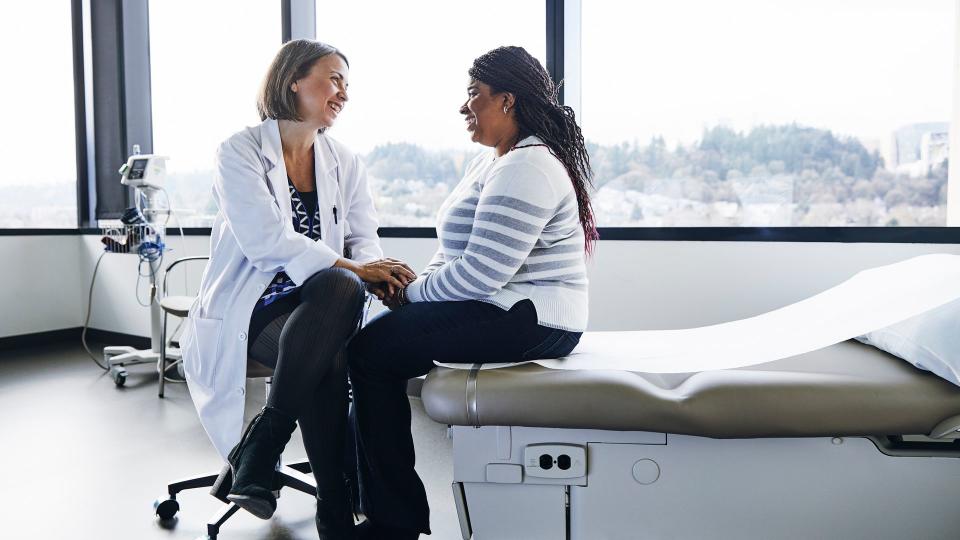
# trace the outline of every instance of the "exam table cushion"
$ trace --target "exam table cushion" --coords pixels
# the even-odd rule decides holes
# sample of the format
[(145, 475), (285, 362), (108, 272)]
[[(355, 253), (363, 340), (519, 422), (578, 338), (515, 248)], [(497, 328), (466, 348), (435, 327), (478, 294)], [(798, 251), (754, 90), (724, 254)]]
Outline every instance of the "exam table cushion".
[(534, 363), (477, 372), (475, 413), (469, 413), (467, 383), (471, 370), (437, 368), (428, 375), (421, 393), (427, 414), (438, 422), (455, 425), (496, 425), (661, 432), (721, 438), (929, 434), (941, 421), (960, 414), (960, 389), (946, 381), (875, 348), (850, 340), (810, 353), (750, 367), (688, 374), (655, 374), (602, 370), (550, 370)]
[(960, 300), (955, 300), (942, 306), (888, 327), (861, 336), (856, 339), (899, 357), (921, 369), (928, 370), (956, 385), (960, 385)]

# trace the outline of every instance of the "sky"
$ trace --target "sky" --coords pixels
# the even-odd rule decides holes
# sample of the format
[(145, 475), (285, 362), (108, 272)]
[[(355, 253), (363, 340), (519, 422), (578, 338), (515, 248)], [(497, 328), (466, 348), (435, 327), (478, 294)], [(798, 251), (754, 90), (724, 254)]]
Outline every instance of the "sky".
[[(330, 43), (344, 51), (351, 63), (351, 100), (331, 134), (358, 151), (365, 152), (384, 141), (408, 141), (435, 148), (472, 148), (458, 109), (466, 99), (467, 71), (475, 58), (500, 45), (520, 45), (545, 64), (546, 58), (544, 1), (540, 0), (486, 0), (481, 3), (445, 0), (375, 1), (339, 2), (333, 16), (318, 3), (317, 39)], [(356, 25), (344, 24), (344, 21), (364, 21)]]
[[(0, 87), (0, 103), (4, 104), (4, 124), (0, 134), (0, 186), (36, 183), (59, 183), (76, 180), (71, 20), (71, 0), (51, 0), (39, 2), (21, 2), (3, 5), (0, 20), (0, 71), (3, 83)], [(45, 31), (39, 38), (36, 23), (42, 20)], [(9, 11), (14, 11), (16, 16), (8, 16)]]
[[(954, 0), (730, 0), (723, 2), (704, 0), (639, 1), (583, 0), (581, 125), (588, 139), (608, 144), (665, 136), (670, 143), (694, 141), (706, 127), (722, 124), (743, 130), (760, 123), (798, 122), (868, 139), (880, 139), (906, 123), (949, 120), (952, 106), (956, 17)], [(466, 72), (473, 58), (500, 44), (522, 45), (545, 61), (545, 28), (543, 0), (489, 0), (481, 4), (438, 0), (328, 2), (317, 0), (317, 38), (341, 48), (351, 61), (350, 102), (330, 134), (361, 154), (385, 142), (412, 142), (431, 148), (472, 148), (457, 110), (466, 96)], [(280, 12), (274, 0), (151, 0), (151, 66), (155, 152), (169, 156), (172, 172), (210, 169), (217, 144), (246, 125), (258, 123), (254, 101), (260, 81), (280, 42)], [(70, 0), (16, 3), (16, 17), (0, 17), (0, 67), (8, 84), (0, 86), (0, 100), (6, 104), (4, 129), (0, 131), (0, 185), (72, 181), (75, 177)]]
[(582, 126), (588, 138), (607, 144), (636, 139), (643, 143), (660, 133), (671, 143), (696, 141), (705, 127), (721, 124), (742, 130), (758, 124), (795, 122), (869, 139), (884, 137), (904, 124), (928, 121), (950, 121), (954, 80), (955, 1), (949, 0), (685, 0), (621, 2), (613, 0), (583, 0), (583, 91)]

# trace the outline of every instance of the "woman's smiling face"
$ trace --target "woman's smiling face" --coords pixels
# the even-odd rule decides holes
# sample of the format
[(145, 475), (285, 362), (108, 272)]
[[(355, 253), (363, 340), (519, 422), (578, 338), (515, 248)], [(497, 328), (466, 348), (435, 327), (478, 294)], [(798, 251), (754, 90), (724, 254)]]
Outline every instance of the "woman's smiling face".
[(507, 93), (493, 93), (490, 86), (480, 81), (470, 80), (467, 90), (468, 98), (459, 111), (464, 117), (467, 131), (471, 133), (471, 140), (487, 146), (496, 146), (499, 141), (514, 128), (514, 121), (511, 114), (506, 114), (504, 110), (510, 100)]
[(332, 126), (348, 100), (347, 90), (348, 84), (348, 66), (339, 54), (330, 54), (317, 60), (313, 65), (305, 77), (294, 82), (291, 88), (297, 95), (297, 111), (303, 121), (315, 123), (323, 127), (328, 128)]

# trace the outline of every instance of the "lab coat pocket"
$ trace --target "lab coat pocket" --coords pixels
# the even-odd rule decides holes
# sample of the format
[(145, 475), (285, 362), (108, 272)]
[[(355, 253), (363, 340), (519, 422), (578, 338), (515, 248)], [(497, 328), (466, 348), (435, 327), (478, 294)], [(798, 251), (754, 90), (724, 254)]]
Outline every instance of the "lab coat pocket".
[(184, 369), (187, 376), (194, 382), (208, 388), (213, 387), (218, 367), (221, 361), (220, 356), (220, 348), (223, 321), (219, 319), (212, 319), (197, 317), (190, 317), (189, 322), (193, 327), (182, 345), (184, 352)]

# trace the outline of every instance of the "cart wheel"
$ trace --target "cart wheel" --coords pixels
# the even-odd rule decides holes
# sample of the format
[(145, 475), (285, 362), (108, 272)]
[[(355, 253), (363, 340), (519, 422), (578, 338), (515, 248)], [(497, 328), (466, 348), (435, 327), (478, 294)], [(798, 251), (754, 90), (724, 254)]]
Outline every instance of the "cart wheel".
[(155, 514), (162, 520), (168, 520), (173, 518), (179, 510), (179, 504), (173, 497), (158, 497), (154, 502)]

